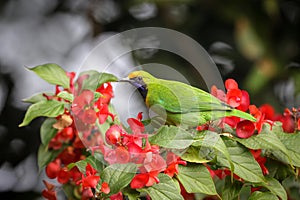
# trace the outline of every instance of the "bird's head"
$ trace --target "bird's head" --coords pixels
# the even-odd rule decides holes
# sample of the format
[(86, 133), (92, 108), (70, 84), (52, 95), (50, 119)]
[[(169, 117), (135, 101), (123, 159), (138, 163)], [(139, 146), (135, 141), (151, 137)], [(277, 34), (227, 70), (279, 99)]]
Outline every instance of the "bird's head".
[(152, 75), (147, 72), (143, 71), (134, 71), (129, 74), (127, 78), (119, 80), (121, 81), (119, 82), (128, 82), (130, 83), (137, 88), (144, 87), (146, 88), (147, 84), (154, 80), (155, 79)]
[(156, 79), (153, 76), (147, 72), (143, 71), (134, 71), (129, 74), (128, 77), (120, 80), (118, 81), (123, 82), (128, 82), (137, 88), (144, 98), (146, 98), (147, 92), (147, 84)]

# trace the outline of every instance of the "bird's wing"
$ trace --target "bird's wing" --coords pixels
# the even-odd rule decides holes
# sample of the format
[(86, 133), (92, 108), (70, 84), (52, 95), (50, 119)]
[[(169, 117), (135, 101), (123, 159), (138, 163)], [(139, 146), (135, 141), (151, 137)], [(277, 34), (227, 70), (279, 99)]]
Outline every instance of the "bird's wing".
[(178, 82), (163, 80), (159, 79), (161, 80), (147, 84), (148, 92), (146, 100), (146, 105), (151, 106), (157, 104), (165, 108), (168, 112), (177, 113), (200, 112), (215, 110), (227, 110), (232, 109), (225, 104), (221, 102), (216, 98), (204, 91), (186, 84)]

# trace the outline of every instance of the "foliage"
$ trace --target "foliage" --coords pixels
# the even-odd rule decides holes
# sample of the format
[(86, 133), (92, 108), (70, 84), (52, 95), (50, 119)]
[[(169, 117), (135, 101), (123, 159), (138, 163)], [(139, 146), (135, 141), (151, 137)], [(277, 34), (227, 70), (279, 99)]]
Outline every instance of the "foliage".
[[(287, 200), (289, 193), (289, 186), (298, 176), (298, 169), (300, 165), (300, 151), (297, 145), (300, 141), (300, 126), (299, 109), (287, 110), (284, 115), (276, 115), (270, 106), (265, 105), (258, 108), (250, 103), (248, 92), (238, 89), (238, 84), (230, 78), (225, 83), (226, 93), (213, 86), (212, 94), (232, 107), (251, 114), (256, 118), (255, 122), (235, 117), (227, 117), (194, 127), (185, 128), (174, 126), (165, 125), (152, 132), (146, 132), (142, 119), (142, 112), (135, 118), (131, 118), (127, 120), (129, 128), (119, 123), (110, 101), (113, 96), (113, 90), (110, 83), (119, 79), (111, 74), (89, 71), (80, 74), (75, 83), (75, 72), (68, 73), (56, 64), (46, 64), (30, 69), (50, 84), (56, 85), (56, 90), (54, 94), (45, 93), (36, 95), (26, 101), (33, 103), (28, 109), (24, 119), (20, 126), (26, 126), (34, 119), (41, 116), (48, 117), (41, 126), (41, 144), (38, 157), (39, 167), (45, 170), (48, 177), (57, 180), (63, 187), (67, 196), (71, 199), (122, 199), (126, 196), (129, 199), (145, 198), (158, 199), (194, 199), (202, 193), (215, 199), (239, 199), (246, 187), (251, 188), (251, 192), (245, 194), (250, 199), (264, 199), (269, 198)], [(45, 182), (46, 189), (42, 193), (46, 199), (56, 199), (56, 193), (61, 187)], [(278, 163), (282, 166), (281, 170), (269, 167), (269, 162)]]

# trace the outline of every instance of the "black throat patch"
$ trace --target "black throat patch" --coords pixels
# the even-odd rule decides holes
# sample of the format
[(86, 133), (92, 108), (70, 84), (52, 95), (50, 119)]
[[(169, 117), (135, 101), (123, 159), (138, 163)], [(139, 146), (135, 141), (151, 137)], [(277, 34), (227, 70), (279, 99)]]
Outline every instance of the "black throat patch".
[(143, 78), (138, 76), (139, 77), (132, 78), (130, 83), (137, 88), (139, 92), (142, 96), (145, 101), (146, 99), (146, 98), (148, 91), (147, 86), (143, 80)]
[(146, 98), (148, 91), (147, 87), (144, 86), (146, 85), (143, 85), (137, 88), (139, 92), (142, 96), (145, 101), (146, 99)]

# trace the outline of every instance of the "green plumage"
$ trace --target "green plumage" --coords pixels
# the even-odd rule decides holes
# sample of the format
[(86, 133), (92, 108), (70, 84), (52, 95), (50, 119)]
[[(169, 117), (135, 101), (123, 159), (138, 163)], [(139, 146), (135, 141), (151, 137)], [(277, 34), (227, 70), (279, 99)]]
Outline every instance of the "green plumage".
[(227, 116), (234, 116), (239, 117), (253, 121), (255, 121), (255, 118), (249, 114), (232, 108), (215, 97), (208, 93), (202, 90), (180, 82), (160, 79), (156, 78), (144, 71), (136, 71), (129, 74), (128, 77), (133, 85), (137, 87), (142, 94), (144, 89), (146, 90), (145, 103), (149, 108), (154, 106), (154, 112), (160, 115), (165, 113), (167, 116), (167, 121), (169, 124), (193, 126), (204, 124), (208, 121)]

